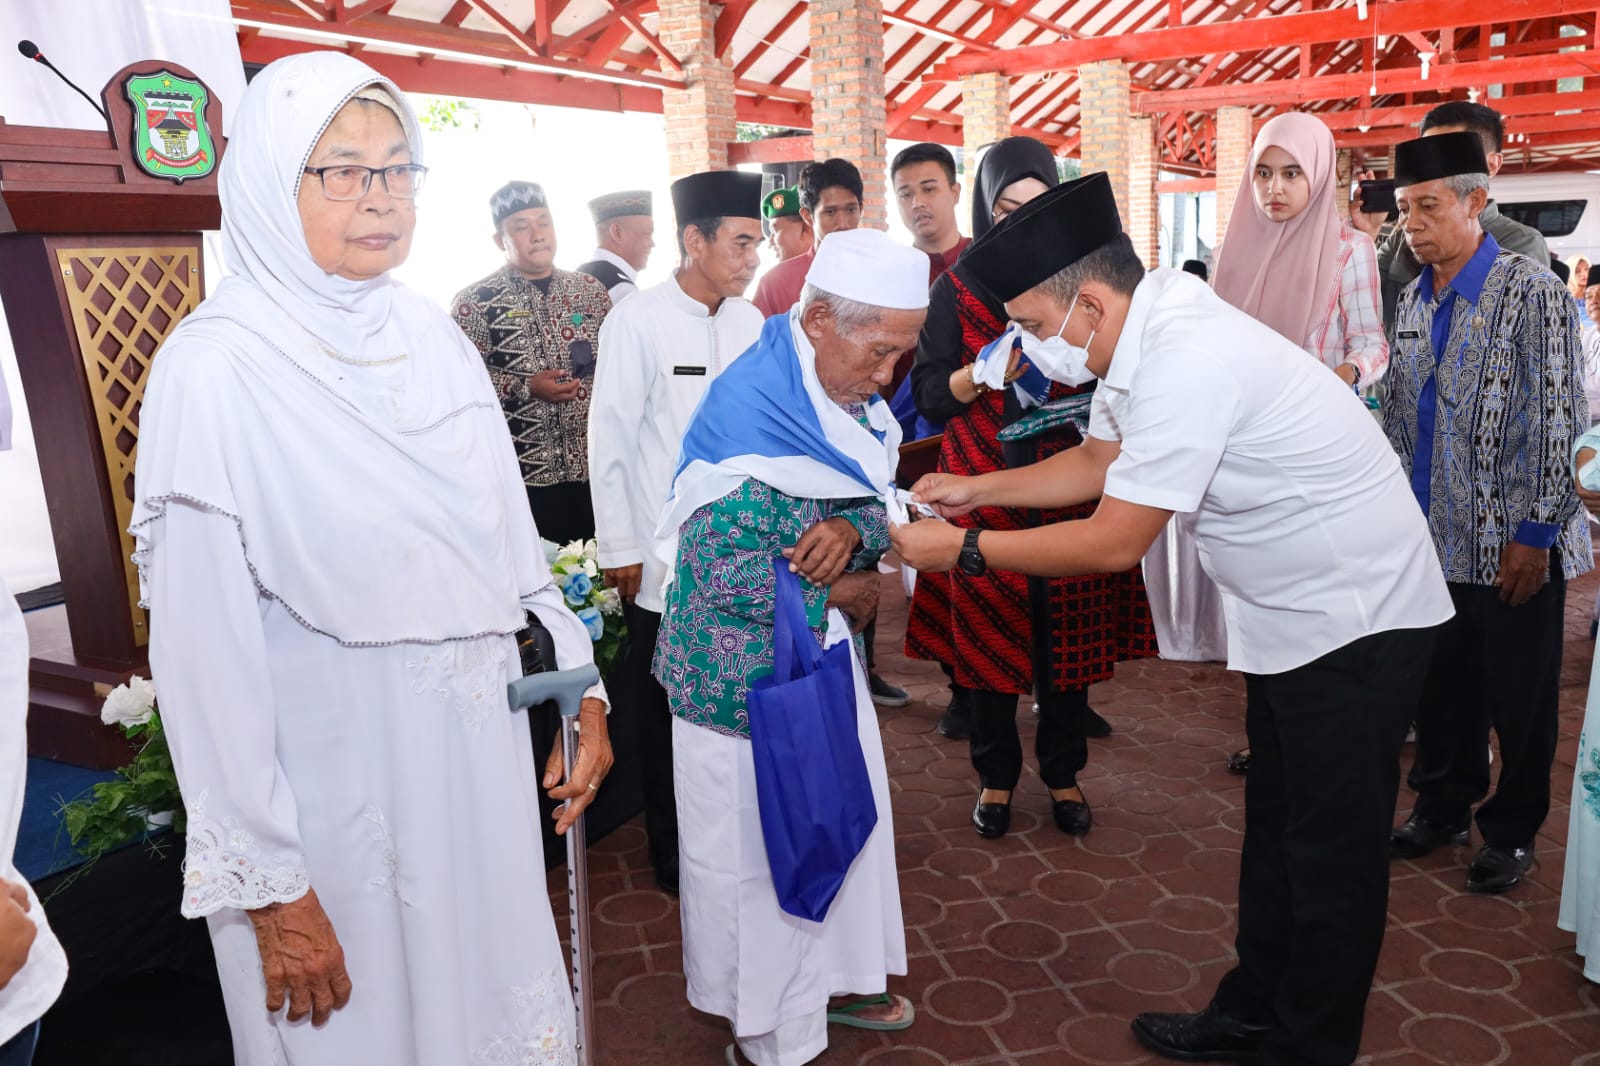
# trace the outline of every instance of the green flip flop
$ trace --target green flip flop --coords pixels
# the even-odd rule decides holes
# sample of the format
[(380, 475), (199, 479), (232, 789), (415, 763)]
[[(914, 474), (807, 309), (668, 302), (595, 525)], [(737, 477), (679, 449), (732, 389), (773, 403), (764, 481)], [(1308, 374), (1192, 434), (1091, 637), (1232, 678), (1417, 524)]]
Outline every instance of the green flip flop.
[[(897, 1031), (907, 1029), (914, 1021), (914, 1008), (912, 1003), (903, 996), (890, 996), (887, 992), (827, 1012), (827, 1023), (875, 1031)], [(858, 1017), (856, 1013), (865, 1008), (889, 1005), (893, 1000), (898, 1001), (903, 1007), (901, 1019), (890, 1022), (869, 1020)]]

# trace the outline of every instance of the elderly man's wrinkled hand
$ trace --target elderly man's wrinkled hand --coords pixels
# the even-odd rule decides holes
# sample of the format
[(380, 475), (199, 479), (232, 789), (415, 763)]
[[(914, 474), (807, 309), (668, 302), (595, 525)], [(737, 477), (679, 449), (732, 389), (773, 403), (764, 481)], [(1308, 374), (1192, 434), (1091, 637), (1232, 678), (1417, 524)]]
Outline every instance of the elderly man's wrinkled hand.
[(247, 911), (255, 931), (266, 985), (266, 1009), (271, 1015), (288, 1005), (287, 1021), (296, 1022), (310, 1015), (313, 1026), (324, 1026), (333, 1012), (347, 1005), (353, 988), (345, 966), (344, 955), (333, 928), (313, 889), (297, 900)]
[(565, 771), (564, 753), (558, 738), (545, 769), (543, 784), (552, 800), (565, 801), (552, 815), (556, 822), (555, 832), (563, 836), (592, 802), (615, 760), (609, 739), (605, 703), (596, 698), (585, 698), (582, 702), (579, 719), (579, 738), (576, 765), (565, 784), (561, 784)]
[(861, 542), (861, 535), (847, 518), (835, 517), (817, 523), (806, 530), (793, 547), (784, 549), (782, 555), (790, 561), (790, 570), (815, 585), (829, 586), (843, 573)]
[(826, 607), (840, 609), (848, 619), (853, 634), (862, 632), (876, 615), (879, 601), (879, 584), (875, 571), (869, 570), (843, 574), (830, 586)]
[(890, 540), (894, 549), (905, 563), (918, 571), (937, 572), (950, 570), (957, 565), (966, 530), (946, 522), (926, 519), (902, 525), (891, 525)]
[(932, 506), (937, 513), (946, 518), (962, 516), (980, 505), (974, 478), (944, 473), (930, 473), (919, 479), (911, 490), (917, 501)]
[(1516, 607), (1527, 603), (1544, 585), (1548, 579), (1549, 559), (1549, 550), (1535, 548), (1513, 542), (1503, 548), (1500, 572), (1495, 583), (1500, 588), (1499, 599), (1511, 606)]

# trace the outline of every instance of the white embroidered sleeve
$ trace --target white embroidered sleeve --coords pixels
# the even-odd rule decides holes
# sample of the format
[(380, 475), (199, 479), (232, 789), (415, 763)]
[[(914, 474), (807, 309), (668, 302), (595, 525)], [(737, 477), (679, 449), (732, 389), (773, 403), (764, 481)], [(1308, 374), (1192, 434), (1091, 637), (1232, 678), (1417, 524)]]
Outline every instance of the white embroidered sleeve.
[(257, 591), (246, 565), (237, 527), (231, 518), (173, 501), (160, 521), (152, 524), (144, 569), (151, 616), (150, 658), (158, 702), (188, 814), (182, 914), (200, 918), (227, 907), (250, 909), (301, 898), (309, 887), (298, 831), (298, 813), (291, 787), (276, 756), (276, 716)]

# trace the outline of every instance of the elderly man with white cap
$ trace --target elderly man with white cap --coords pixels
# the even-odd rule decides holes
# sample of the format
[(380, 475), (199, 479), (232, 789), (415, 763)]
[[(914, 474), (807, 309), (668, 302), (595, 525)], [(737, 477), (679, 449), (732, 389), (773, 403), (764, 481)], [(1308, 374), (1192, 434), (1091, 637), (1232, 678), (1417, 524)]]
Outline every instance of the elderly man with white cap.
[[(791, 1066), (810, 1061), (826, 1049), (828, 1022), (885, 1030), (905, 1028), (913, 1020), (910, 1001), (885, 994), (888, 974), (904, 974), (906, 959), (884, 757), (858, 645), (852, 661), (856, 724), (877, 819), (820, 922), (786, 911), (769, 867), (766, 809), (758, 810), (747, 695), (773, 674), (775, 606), (781, 558), (798, 578), (811, 637), (828, 646), (851, 640), (876, 607), (876, 562), (889, 545), (885, 501), (895, 467), (901, 430), (878, 393), (892, 374), (899, 353), (914, 344), (927, 307), (927, 256), (872, 230), (837, 233), (819, 248), (796, 308), (768, 320), (757, 343), (713, 382), (686, 433), (671, 495), (662, 518), (656, 554), (673, 562), (653, 671), (670, 696), (679, 825), (681, 908), (689, 1001), (695, 1008), (728, 1018), (737, 1042), (726, 1050), (728, 1063)], [(868, 998), (829, 1004), (833, 994)]]

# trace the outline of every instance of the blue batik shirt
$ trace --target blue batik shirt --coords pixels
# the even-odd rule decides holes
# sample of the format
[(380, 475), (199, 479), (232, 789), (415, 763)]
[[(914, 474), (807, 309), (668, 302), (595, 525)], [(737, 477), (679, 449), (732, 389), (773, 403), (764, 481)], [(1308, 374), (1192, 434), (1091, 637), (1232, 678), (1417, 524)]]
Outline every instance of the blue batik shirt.
[(1508, 541), (1554, 551), (1568, 579), (1589, 571), (1593, 563), (1588, 533), (1568, 465), (1574, 440), (1589, 425), (1576, 314), (1570, 294), (1545, 266), (1503, 249), (1487, 234), (1475, 254), (1448, 285), (1436, 290), (1432, 266), (1426, 267), (1399, 297), (1384, 427), (1410, 478), (1413, 491), (1427, 518), (1446, 581), (1493, 586), (1499, 574), (1501, 553)]

